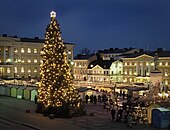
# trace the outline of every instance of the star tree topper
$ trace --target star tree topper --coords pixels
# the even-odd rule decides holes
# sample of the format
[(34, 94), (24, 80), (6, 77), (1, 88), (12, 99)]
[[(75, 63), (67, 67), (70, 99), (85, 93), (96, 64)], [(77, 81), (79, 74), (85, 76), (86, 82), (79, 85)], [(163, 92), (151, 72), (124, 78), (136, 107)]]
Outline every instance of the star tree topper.
[(50, 16), (53, 18), (57, 17), (56, 16), (56, 12), (52, 11), (51, 10)]

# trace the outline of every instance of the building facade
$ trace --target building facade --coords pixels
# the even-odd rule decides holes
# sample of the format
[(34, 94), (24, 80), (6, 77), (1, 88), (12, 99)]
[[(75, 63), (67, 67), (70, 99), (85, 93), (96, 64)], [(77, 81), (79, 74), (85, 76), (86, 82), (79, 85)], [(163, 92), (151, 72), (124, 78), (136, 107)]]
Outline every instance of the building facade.
[[(4, 36), (0, 37), (0, 78), (8, 78), (6, 79), (15, 78), (39, 78), (40, 71), (39, 67), (41, 62), (41, 58), (40, 54), (44, 43), (44, 40), (37, 37), (33, 38), (23, 38), (11, 37)], [(66, 43), (65, 42), (67, 54), (70, 65), (72, 68), (72, 72), (73, 70), (73, 56), (74, 44)]]
[[(142, 83), (146, 83), (150, 82), (150, 73), (154, 71), (155, 69), (156, 68), (161, 71), (162, 75), (162, 79), (165, 85), (170, 85), (170, 51), (158, 51), (151, 53), (146, 53), (134, 55), (130, 57), (122, 58), (123, 62), (123, 73), (124, 77), (123, 82), (125, 83), (138, 82)], [(157, 56), (157, 64), (155, 61), (155, 56)]]

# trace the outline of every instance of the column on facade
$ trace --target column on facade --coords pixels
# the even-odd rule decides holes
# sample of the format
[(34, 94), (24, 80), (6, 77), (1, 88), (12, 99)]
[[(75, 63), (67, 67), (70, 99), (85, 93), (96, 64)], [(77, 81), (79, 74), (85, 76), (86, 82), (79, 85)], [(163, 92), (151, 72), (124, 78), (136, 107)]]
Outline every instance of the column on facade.
[(9, 52), (9, 56), (12, 64), (14, 61), (14, 50), (12, 46), (11, 46)]
[(137, 61), (136, 64), (136, 74), (139, 75), (139, 65)]
[(4, 60), (4, 64), (6, 64), (6, 46), (4, 46), (3, 53), (4, 57), (3, 55)]
[(141, 76), (144, 76), (144, 67), (143, 62), (140, 62), (141, 72)]

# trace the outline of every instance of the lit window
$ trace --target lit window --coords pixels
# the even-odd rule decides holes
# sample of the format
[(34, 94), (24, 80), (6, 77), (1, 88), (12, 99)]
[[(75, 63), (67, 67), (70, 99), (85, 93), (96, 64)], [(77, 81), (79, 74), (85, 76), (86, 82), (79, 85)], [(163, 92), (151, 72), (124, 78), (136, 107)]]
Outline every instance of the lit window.
[(166, 79), (165, 81), (165, 85), (168, 85), (168, 81)]
[(126, 74), (124, 75), (127, 75), (127, 71), (123, 72)]
[(168, 75), (168, 73), (166, 71), (165, 74), (166, 78)]
[(21, 48), (21, 53), (24, 53), (24, 48)]
[(34, 63), (37, 63), (37, 59), (34, 59)]
[(127, 62), (125, 62), (125, 66), (127, 66)]
[(128, 79), (131, 81), (129, 82), (132, 82), (132, 78)]
[(31, 69), (28, 69), (28, 73), (32, 72), (31, 71)]
[(130, 70), (129, 75), (132, 75), (132, 71), (131, 72)]
[(168, 66), (168, 62), (167, 63), (166, 61), (165, 66)]
[(34, 49), (34, 53), (37, 53), (37, 49)]
[(162, 62), (160, 62), (159, 65), (162, 66)]
[(21, 73), (24, 73), (24, 69), (25, 68), (21, 67)]
[(11, 72), (9, 67), (8, 69), (7, 67), (7, 73), (10, 73)]
[(132, 65), (131, 61), (129, 65), (132, 66)]
[(24, 63), (24, 58), (22, 56), (21, 62)]
[(14, 67), (14, 73), (17, 73), (17, 67)]
[(2, 62), (1, 58), (0, 60), (0, 64)]
[(31, 49), (29, 47), (28, 49), (28, 53), (31, 53)]
[(35, 74), (37, 72), (37, 68), (35, 68), (34, 70)]
[(137, 75), (137, 72), (134, 72), (134, 75)]
[(146, 75), (149, 76), (149, 72), (147, 72)]
[(11, 59), (7, 59), (6, 61), (7, 63), (11, 62)]
[(15, 48), (14, 51), (16, 53), (19, 51)]
[(125, 77), (124, 82), (127, 82), (127, 78), (126, 79)]
[(31, 59), (28, 59), (28, 63), (31, 63)]
[(154, 66), (154, 63), (152, 61), (151, 66)]
[(133, 64), (136, 66), (137, 64), (138, 63)]
[(71, 51), (69, 49), (68, 54), (71, 54)]
[(149, 64), (150, 63), (146, 62), (146, 66), (149, 66)]

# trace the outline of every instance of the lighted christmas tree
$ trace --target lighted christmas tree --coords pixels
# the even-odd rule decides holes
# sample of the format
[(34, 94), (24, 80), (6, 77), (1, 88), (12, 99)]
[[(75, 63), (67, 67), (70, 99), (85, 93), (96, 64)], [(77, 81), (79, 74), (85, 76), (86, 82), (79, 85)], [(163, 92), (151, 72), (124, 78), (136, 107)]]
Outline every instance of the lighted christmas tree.
[(73, 81), (73, 77), (71, 73), (67, 59), (66, 49), (62, 39), (61, 36), (60, 27), (58, 23), (55, 18), (57, 14), (53, 11), (49, 14), (51, 14), (51, 21), (49, 25), (47, 26), (46, 30), (44, 47), (42, 49), (41, 54), (42, 58), (42, 62), (40, 66), (40, 83), (38, 93), (38, 104), (41, 105), (41, 109), (39, 105), (37, 109), (40, 109), (48, 111), (48, 113), (56, 114), (56, 117), (58, 113), (59, 114), (66, 113), (71, 110), (71, 111), (75, 110), (80, 107), (80, 99), (78, 93), (79, 92), (75, 89)]

